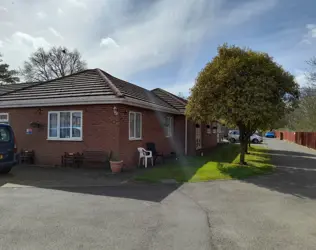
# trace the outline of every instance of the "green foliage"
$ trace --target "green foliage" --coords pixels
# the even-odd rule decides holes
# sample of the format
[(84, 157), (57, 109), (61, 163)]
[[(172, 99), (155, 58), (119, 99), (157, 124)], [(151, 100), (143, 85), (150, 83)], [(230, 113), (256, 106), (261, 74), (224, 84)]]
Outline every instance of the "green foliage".
[(247, 141), (250, 135), (258, 129), (269, 129), (273, 124), (296, 106), (299, 95), (298, 85), (294, 80), (293, 76), (279, 65), (267, 54), (224, 44), (218, 48), (218, 55), (210, 62), (205, 67), (199, 74), (195, 84), (191, 91), (186, 111), (186, 115), (193, 120), (208, 122), (214, 120), (225, 120), (228, 125), (234, 127), (238, 127), (241, 135), (241, 142)]
[(196, 80), (196, 84), (192, 89), (192, 94), (189, 98), (186, 114), (195, 120), (206, 121), (223, 119), (229, 124), (233, 126), (238, 126), (243, 125), (251, 129), (263, 128), (282, 117), (288, 109), (292, 108), (299, 95), (298, 86), (291, 74), (283, 70), (283, 68), (275, 63), (267, 54), (253, 51), (249, 49), (243, 49), (233, 46), (225, 45), (218, 47), (218, 54), (199, 74)]
[(13, 70), (9, 70), (9, 65), (1, 62), (3, 62), (2, 58), (1, 60), (2, 55), (0, 53), (0, 84), (13, 84), (19, 82), (19, 78), (17, 76), (17, 71)]

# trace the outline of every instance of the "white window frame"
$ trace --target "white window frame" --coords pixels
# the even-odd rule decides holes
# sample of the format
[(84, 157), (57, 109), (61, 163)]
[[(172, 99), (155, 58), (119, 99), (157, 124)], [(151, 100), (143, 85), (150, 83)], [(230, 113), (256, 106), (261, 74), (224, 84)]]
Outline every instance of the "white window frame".
[(9, 124), (9, 113), (0, 113), (0, 116), (5, 115), (7, 116), (7, 119), (6, 120), (0, 119), (0, 123), (4, 123)]
[[(173, 117), (171, 116), (166, 116), (165, 119), (165, 125), (166, 137), (172, 137), (173, 135)], [(169, 120), (169, 126), (166, 126), (166, 120)]]
[[(83, 112), (80, 110), (67, 110), (63, 111), (49, 111), (48, 114), (47, 136), (47, 140), (64, 141), (82, 141), (83, 139)], [(61, 112), (66, 112), (70, 113), (70, 129), (72, 130), (72, 113), (79, 113), (81, 114), (81, 118), (80, 122), (81, 126), (81, 137), (72, 137), (72, 132), (71, 130), (70, 137), (68, 138), (60, 138), (60, 113), (63, 113)], [(50, 114), (57, 114), (57, 137), (51, 137), (49, 136), (50, 126)]]
[[(128, 124), (129, 136), (129, 140), (142, 140), (142, 114), (143, 113), (139, 112), (130, 111), (129, 114)], [(137, 133), (136, 132), (136, 114), (139, 114), (140, 116), (140, 127), (139, 125), (140, 129), (140, 137), (135, 137)], [(130, 123), (131, 125), (130, 120), (131, 114), (134, 114), (134, 135), (132, 138), (131, 134)]]

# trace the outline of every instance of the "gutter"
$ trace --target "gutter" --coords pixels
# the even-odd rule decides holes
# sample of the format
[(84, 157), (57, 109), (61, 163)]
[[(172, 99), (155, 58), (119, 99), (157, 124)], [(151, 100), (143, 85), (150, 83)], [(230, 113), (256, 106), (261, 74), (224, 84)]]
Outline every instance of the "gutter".
[(49, 107), (60, 106), (83, 105), (106, 104), (124, 104), (130, 106), (138, 107), (146, 109), (174, 114), (179, 115), (183, 113), (175, 109), (170, 108), (161, 106), (151, 103), (126, 97), (124, 98), (119, 98), (115, 96), (85, 96), (83, 97), (76, 97), (58, 98), (44, 99), (40, 99), (26, 100), (28, 99), (20, 100), (12, 100), (0, 101), (0, 108), (15, 108), (38, 107)]

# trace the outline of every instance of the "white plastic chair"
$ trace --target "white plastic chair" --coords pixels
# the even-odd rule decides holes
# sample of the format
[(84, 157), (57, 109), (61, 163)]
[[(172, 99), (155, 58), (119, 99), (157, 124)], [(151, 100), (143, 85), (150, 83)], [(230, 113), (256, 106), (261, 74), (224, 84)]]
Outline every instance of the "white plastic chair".
[(139, 161), (138, 165), (139, 165), (141, 164), (141, 160), (145, 160), (144, 161), (145, 168), (147, 168), (147, 161), (150, 157), (151, 159), (152, 167), (153, 165), (153, 160), (152, 151), (146, 150), (143, 148), (139, 147), (138, 149), (137, 147), (139, 154)]

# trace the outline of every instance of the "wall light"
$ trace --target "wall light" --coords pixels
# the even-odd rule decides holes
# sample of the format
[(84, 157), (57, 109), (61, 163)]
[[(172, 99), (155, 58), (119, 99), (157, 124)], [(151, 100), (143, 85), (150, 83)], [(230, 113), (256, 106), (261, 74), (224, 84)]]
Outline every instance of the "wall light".
[(116, 117), (118, 114), (117, 107), (115, 105), (113, 108), (113, 112)]

